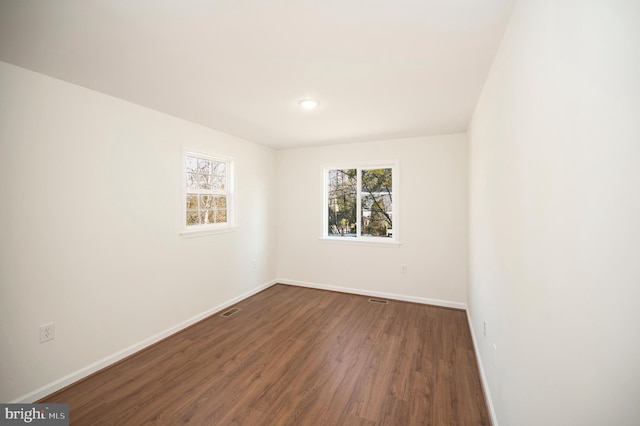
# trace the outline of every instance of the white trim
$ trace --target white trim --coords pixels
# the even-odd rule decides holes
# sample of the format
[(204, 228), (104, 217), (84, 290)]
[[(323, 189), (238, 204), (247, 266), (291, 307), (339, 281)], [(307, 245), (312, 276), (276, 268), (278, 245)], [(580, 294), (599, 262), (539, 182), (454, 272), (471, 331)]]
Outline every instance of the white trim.
[(199, 314), (142, 341), (101, 359), (89, 365), (26, 394), (10, 402), (11, 403), (31, 403), (51, 394), (69, 385), (146, 348), (212, 315), (257, 293), (279, 282), (278, 280), (273, 280), (256, 288), (242, 294), (207, 310)]
[(338, 244), (357, 245), (366, 246), (389, 247), (400, 247), (403, 243), (396, 241), (394, 241), (389, 238), (363, 237), (365, 238), (339, 237), (320, 237), (319, 240), (324, 243)]
[(370, 290), (364, 290), (338, 286), (327, 285), (287, 279), (277, 279), (278, 283), (298, 286), (354, 294), (377, 297), (409, 302), (445, 307), (466, 310), (466, 304), (457, 302), (435, 299), (431, 299), (383, 292), (379, 292)]
[(224, 226), (207, 228), (205, 229), (183, 231), (178, 234), (183, 238), (191, 238), (198, 237), (215, 234), (231, 232), (235, 231), (239, 229), (238, 225), (226, 225)]
[[(258, 293), (278, 283), (303, 287), (376, 297), (465, 310), (470, 323), (466, 304), (457, 302), (402, 295), (398, 294), (357, 289), (345, 287), (320, 284), (288, 279), (275, 279), (218, 305), (142, 341), (106, 357), (24, 395), (9, 403), (32, 403), (117, 362), (186, 328), (226, 308)], [(485, 375), (480, 360), (473, 329), (469, 323), (481, 378), (493, 426), (498, 426)]]
[(492, 426), (498, 426), (498, 423), (496, 415), (494, 406), (492, 400), (490, 390), (486, 376), (481, 359), (480, 354), (475, 336), (475, 334), (469, 311), (467, 307), (466, 314), (472, 339), (474, 350), (479, 371), (486, 402), (489, 413)]

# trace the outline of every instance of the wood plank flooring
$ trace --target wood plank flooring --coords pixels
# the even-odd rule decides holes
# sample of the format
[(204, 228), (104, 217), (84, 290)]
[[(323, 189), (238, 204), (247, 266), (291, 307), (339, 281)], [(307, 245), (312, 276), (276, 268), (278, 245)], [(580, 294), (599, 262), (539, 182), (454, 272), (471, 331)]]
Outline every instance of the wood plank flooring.
[(367, 297), (278, 284), (235, 305), (242, 310), (226, 318), (215, 315), (161, 342), (56, 393), (39, 402), (70, 403), (70, 417), (72, 425), (350, 425), (471, 425), (490, 425), (466, 317), (464, 311), (397, 301), (382, 304), (369, 302)]

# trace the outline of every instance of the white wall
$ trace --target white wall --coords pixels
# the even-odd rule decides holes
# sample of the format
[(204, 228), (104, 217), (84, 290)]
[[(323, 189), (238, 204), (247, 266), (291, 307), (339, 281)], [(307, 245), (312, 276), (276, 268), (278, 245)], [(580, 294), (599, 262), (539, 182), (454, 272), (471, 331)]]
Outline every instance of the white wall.
[[(640, 100), (640, 3), (636, 1), (580, 1), (526, 0), (518, 3), (476, 110), (469, 130), (470, 158), (470, 268), (469, 305), (473, 326), (499, 425), (640, 425), (640, 308)], [(482, 320), (487, 319), (487, 337), (482, 334)], [(495, 362), (492, 344), (497, 346)]]
[[(0, 316), (0, 401), (37, 398), (86, 372), (153, 340), (181, 324), (275, 279), (275, 154), (276, 151), (111, 97), (0, 62), (0, 224)], [(239, 231), (200, 238), (182, 239), (178, 234), (181, 222), (182, 144), (237, 158)], [(56, 340), (39, 345), (38, 326), (55, 321)]]
[[(285, 150), (278, 151), (278, 278), (287, 282), (331, 288), (339, 288), (371, 294), (394, 295), (407, 299), (464, 306), (466, 301), (467, 265), (467, 143), (465, 134)], [(319, 238), (322, 232), (323, 168), (375, 161), (397, 161), (400, 168), (400, 237), (402, 245), (398, 248), (357, 246), (322, 242)], [(401, 264), (407, 264), (407, 275), (401, 275)]]

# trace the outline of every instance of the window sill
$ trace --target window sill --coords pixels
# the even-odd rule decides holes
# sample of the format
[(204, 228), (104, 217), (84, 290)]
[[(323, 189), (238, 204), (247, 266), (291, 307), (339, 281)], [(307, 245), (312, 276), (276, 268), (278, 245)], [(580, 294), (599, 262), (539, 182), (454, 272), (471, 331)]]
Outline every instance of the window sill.
[(228, 226), (213, 228), (194, 230), (183, 230), (179, 235), (183, 238), (192, 238), (206, 236), (216, 234), (232, 232), (236, 231), (240, 228), (236, 225)]
[(386, 247), (400, 247), (401, 243), (397, 241), (382, 239), (357, 238), (347, 237), (320, 237), (319, 240), (324, 243), (336, 244), (355, 245), (365, 246)]

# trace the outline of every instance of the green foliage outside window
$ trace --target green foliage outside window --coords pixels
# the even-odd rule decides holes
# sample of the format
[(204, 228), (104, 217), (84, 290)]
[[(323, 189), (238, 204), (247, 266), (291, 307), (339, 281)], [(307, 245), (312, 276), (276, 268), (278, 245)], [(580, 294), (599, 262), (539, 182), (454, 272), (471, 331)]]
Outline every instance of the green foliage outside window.
[[(377, 169), (333, 169), (328, 171), (327, 180), (327, 206), (328, 212), (327, 235), (333, 237), (354, 237), (361, 236), (388, 237), (392, 236), (392, 168), (379, 168)], [(361, 229), (358, 229), (358, 209), (360, 213), (359, 224)], [(360, 191), (358, 191), (358, 181), (360, 181)]]

